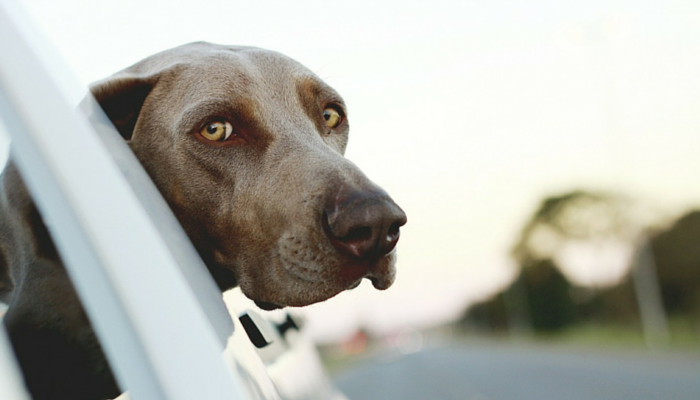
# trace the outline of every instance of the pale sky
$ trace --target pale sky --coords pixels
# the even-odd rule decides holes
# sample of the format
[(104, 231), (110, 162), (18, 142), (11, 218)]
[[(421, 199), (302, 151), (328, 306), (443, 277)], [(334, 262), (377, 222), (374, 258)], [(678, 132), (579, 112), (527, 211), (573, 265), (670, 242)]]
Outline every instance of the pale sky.
[(368, 284), (322, 304), (305, 309), (311, 331), (320, 339), (343, 338), (362, 324), (377, 332), (390, 332), (407, 326), (419, 328), (455, 319), (469, 301), (488, 295), (513, 275), (507, 255), (521, 227), (543, 197), (577, 188), (616, 190), (659, 208), (670, 216), (700, 204), (700, 26), (700, 4), (696, 1), (507, 1), (492, 2), (426, 1), (260, 1), (22, 0), (82, 83), (88, 84), (161, 50), (196, 40), (257, 46), (280, 51), (303, 63), (340, 92), (349, 104), (352, 129), (347, 155), (404, 208), (410, 218), (399, 244), (399, 279), (387, 292), (376, 292)]

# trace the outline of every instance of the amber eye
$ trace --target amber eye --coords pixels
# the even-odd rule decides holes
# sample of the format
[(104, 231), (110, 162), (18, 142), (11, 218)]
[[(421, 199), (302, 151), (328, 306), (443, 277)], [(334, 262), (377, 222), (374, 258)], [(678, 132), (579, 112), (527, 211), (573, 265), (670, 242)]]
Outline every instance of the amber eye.
[(232, 125), (227, 121), (214, 121), (209, 123), (200, 130), (200, 135), (206, 139), (212, 141), (224, 141), (228, 139), (231, 135), (233, 131)]
[(338, 126), (342, 120), (340, 113), (335, 109), (330, 107), (323, 110), (323, 115), (326, 125), (330, 128), (334, 128)]

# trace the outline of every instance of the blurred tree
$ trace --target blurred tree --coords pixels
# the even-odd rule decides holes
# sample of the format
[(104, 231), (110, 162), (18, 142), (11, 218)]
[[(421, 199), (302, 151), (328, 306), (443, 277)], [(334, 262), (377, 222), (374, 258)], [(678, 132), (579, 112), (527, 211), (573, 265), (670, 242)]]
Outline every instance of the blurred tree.
[(524, 281), (524, 286), (526, 290), (526, 298), (528, 309), (528, 313), (531, 319), (532, 328), (536, 331), (549, 332), (560, 330), (575, 322), (577, 318), (577, 310), (570, 294), (572, 286), (551, 260), (547, 259), (525, 267), (521, 276)]
[[(512, 255), (517, 262), (524, 267), (545, 259), (553, 259), (557, 266), (564, 269), (599, 269), (608, 265), (621, 270), (630, 264), (634, 246), (640, 232), (645, 229), (645, 223), (631, 202), (619, 196), (582, 190), (577, 190), (562, 195), (545, 198), (538, 209), (524, 227), (512, 251)], [(612, 248), (618, 250), (618, 254), (605, 254), (607, 259), (599, 257), (585, 257), (594, 254), (600, 254), (600, 248)], [(573, 249), (577, 254), (571, 254)]]
[(700, 209), (688, 213), (677, 220), (669, 229), (658, 234), (651, 241), (651, 246), (656, 262), (664, 305), (670, 314), (677, 314), (692, 315), (698, 325), (700, 322)]
[[(644, 220), (636, 218), (635, 209), (628, 201), (618, 196), (581, 190), (576, 190), (562, 195), (545, 198), (531, 218), (525, 225), (512, 251), (512, 255), (521, 268), (513, 284), (507, 289), (490, 300), (472, 307), (465, 315), (465, 322), (485, 328), (501, 329), (506, 328), (524, 330), (520, 325), (527, 323), (529, 329), (544, 332), (551, 332), (563, 329), (581, 320), (610, 320), (634, 322), (638, 321), (636, 304), (633, 287), (628, 284), (613, 290), (606, 288), (619, 283), (632, 262), (636, 240), (643, 230)], [(595, 271), (598, 275), (606, 277), (607, 281), (592, 281), (592, 287), (572, 284), (564, 272), (580, 271)], [(595, 272), (583, 275), (596, 276)]]
[[(498, 331), (519, 331), (554, 332), (579, 322), (624, 324), (643, 327), (649, 346), (665, 345), (669, 339), (666, 312), (694, 325), (695, 332), (700, 335), (700, 210), (691, 211), (679, 218), (669, 229), (652, 231), (651, 223), (654, 219), (639, 213), (632, 203), (618, 196), (579, 190), (544, 199), (523, 229), (511, 253), (521, 268), (513, 283), (491, 299), (468, 309), (463, 320), (469, 326)], [(571, 281), (571, 271), (594, 270), (608, 280)], [(618, 272), (605, 274), (611, 269)]]

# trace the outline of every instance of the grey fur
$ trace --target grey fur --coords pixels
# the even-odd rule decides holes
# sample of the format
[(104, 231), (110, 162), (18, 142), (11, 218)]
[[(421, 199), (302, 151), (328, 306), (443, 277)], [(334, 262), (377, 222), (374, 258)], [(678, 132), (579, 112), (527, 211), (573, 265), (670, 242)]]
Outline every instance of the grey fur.
[[(253, 48), (194, 43), (156, 54), (92, 86), (93, 94), (128, 143), (176, 215), (222, 291), (238, 285), (246, 295), (263, 307), (302, 306), (322, 301), (355, 286), (362, 278), (369, 278), (379, 290), (388, 288), (395, 279), (395, 249), (399, 228), (407, 220), (399, 207), (344, 156), (348, 135), (347, 111), (341, 97), (305, 67), (279, 53)], [(0, 299), (9, 304), (6, 324), (34, 398), (100, 399), (115, 396), (120, 392), (43, 223), (11, 160), (0, 180)], [(198, 133), (210, 120), (229, 120), (234, 126), (234, 138), (225, 142), (209, 142)], [(325, 107), (337, 108), (344, 120), (336, 127), (328, 128), (322, 115)]]

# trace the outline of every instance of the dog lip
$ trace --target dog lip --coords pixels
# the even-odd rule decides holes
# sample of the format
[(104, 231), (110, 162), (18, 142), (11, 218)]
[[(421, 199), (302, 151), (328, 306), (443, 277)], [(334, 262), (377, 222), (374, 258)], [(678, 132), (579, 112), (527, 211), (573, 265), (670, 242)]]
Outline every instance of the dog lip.
[(362, 279), (363, 278), (359, 279), (355, 282), (350, 285), (347, 290), (352, 290), (358, 287), (362, 282)]
[(341, 267), (340, 278), (347, 290), (355, 289), (360, 284), (363, 279), (369, 279), (376, 290), (385, 290), (392, 286), (394, 282), (394, 274), (389, 270), (384, 270), (384, 268), (377, 268), (377, 261), (359, 261), (355, 260), (342, 265)]
[(380, 290), (385, 290), (389, 288), (393, 283), (393, 280), (389, 279), (381, 279), (377, 277), (371, 276), (368, 277), (375, 289)]
[(340, 272), (339, 276), (342, 281), (347, 287), (352, 288), (356, 287), (359, 282), (370, 272), (370, 267), (367, 262), (357, 261), (352, 261), (340, 266)]
[(254, 303), (255, 303), (257, 307), (261, 308), (263, 310), (270, 311), (283, 308), (284, 306), (273, 303), (272, 302), (260, 301), (255, 300)]

